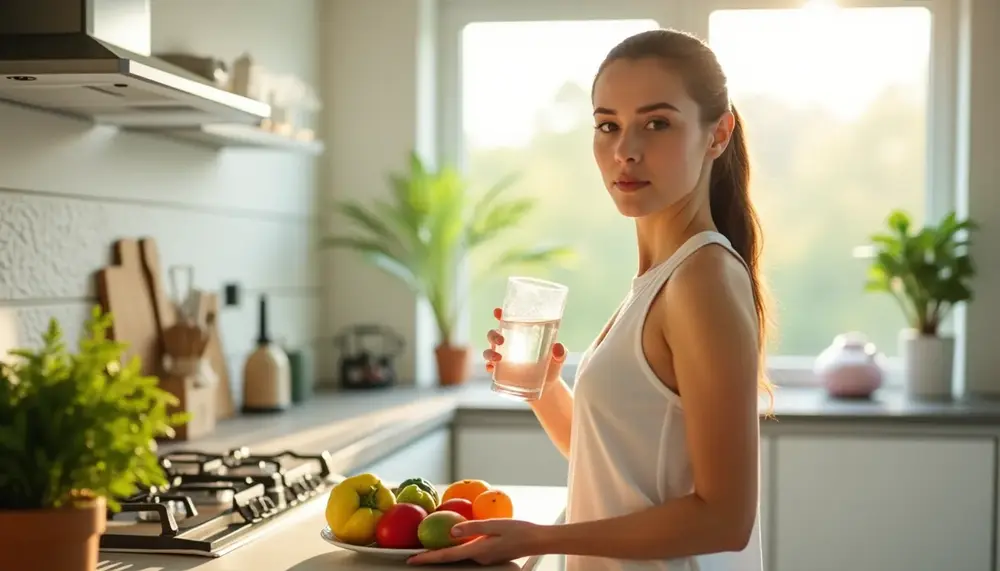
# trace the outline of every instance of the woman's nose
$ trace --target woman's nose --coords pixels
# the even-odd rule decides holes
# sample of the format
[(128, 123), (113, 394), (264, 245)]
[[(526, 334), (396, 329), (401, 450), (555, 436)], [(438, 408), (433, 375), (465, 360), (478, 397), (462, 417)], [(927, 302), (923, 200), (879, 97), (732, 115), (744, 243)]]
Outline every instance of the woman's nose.
[(615, 149), (615, 160), (620, 163), (634, 162), (639, 162), (642, 157), (642, 144), (641, 137), (637, 134), (630, 130), (624, 130)]

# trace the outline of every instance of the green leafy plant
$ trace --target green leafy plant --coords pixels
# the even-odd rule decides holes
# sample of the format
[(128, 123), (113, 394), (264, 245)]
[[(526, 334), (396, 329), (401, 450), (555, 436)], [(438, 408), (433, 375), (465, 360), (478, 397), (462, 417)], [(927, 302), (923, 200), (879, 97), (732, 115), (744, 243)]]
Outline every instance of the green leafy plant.
[[(535, 201), (526, 197), (506, 198), (501, 195), (514, 182), (512, 177), (505, 178), (479, 196), (475, 195), (457, 170), (447, 166), (435, 171), (427, 168), (416, 153), (410, 153), (407, 175), (390, 174), (391, 192), (389, 200), (375, 199), (367, 206), (358, 201), (338, 201), (334, 209), (345, 216), (359, 231), (359, 235), (332, 236), (322, 240), (325, 246), (347, 248), (359, 252), (373, 265), (403, 281), (414, 293), (426, 297), (433, 311), (442, 345), (450, 345), (456, 320), (462, 307), (455, 284), (468, 256), (520, 224), (536, 205)], [(561, 263), (573, 257), (573, 251), (566, 246), (508, 246), (485, 266), (492, 276), (516, 266)], [(483, 279), (485, 274), (472, 277), (473, 284)]]
[(909, 215), (901, 210), (894, 210), (887, 218), (888, 233), (877, 233), (870, 237), (875, 249), (865, 289), (869, 291), (889, 293), (897, 300), (910, 327), (925, 335), (937, 335), (939, 326), (956, 304), (971, 300), (973, 295), (969, 282), (976, 273), (968, 251), (969, 241), (962, 231), (975, 229), (976, 225), (970, 220), (959, 221), (954, 213), (950, 213), (937, 225), (926, 225), (920, 229), (914, 228)]
[(157, 460), (155, 437), (173, 435), (173, 428), (188, 420), (185, 413), (170, 413), (169, 408), (178, 404), (176, 397), (158, 387), (158, 378), (141, 375), (138, 356), (123, 366), (121, 359), (125, 345), (106, 337), (113, 317), (95, 306), (75, 354), (67, 350), (59, 323), (52, 318), (38, 350), (20, 349), (9, 351), (14, 358), (0, 365), (0, 509), (43, 509), (71, 504), (78, 499), (104, 497), (112, 510), (121, 509), (116, 499), (134, 494), (138, 485), (165, 485), (165, 476)]

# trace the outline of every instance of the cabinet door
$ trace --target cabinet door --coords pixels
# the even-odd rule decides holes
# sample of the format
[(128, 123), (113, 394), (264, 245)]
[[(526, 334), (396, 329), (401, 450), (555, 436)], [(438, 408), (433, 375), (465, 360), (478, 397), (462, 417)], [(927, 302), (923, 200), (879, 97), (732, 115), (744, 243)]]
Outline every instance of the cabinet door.
[(763, 566), (765, 571), (772, 569), (771, 558), (770, 540), (773, 533), (770, 516), (770, 503), (772, 496), (772, 484), (773, 478), (772, 463), (772, 439), (768, 437), (761, 437), (760, 446), (760, 481), (759, 510)]
[(536, 425), (531, 427), (512, 427), (508, 426), (486, 427), (456, 427), (456, 479), (477, 478), (499, 485), (542, 485), (563, 486), (567, 485), (568, 462), (554, 446), (542, 428)]
[(416, 477), (422, 477), (435, 484), (448, 484), (451, 479), (451, 440), (449, 428), (440, 428), (389, 454), (355, 473), (368, 472), (376, 474), (384, 481), (393, 485), (406, 479)]
[(775, 551), (771, 557), (774, 571), (912, 571), (918, 569), (958, 571), (988, 571), (991, 561), (994, 497), (994, 441), (989, 438), (844, 437), (780, 436), (775, 441), (777, 476), (775, 482)]

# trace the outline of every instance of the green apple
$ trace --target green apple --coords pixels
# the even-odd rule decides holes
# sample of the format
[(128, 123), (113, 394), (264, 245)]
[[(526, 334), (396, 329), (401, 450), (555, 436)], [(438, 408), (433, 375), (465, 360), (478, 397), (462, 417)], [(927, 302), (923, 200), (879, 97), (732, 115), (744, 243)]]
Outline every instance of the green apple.
[(450, 511), (432, 512), (420, 522), (417, 532), (419, 541), (426, 549), (438, 549), (456, 545), (460, 542), (451, 536), (451, 528), (456, 524), (467, 520), (460, 514)]

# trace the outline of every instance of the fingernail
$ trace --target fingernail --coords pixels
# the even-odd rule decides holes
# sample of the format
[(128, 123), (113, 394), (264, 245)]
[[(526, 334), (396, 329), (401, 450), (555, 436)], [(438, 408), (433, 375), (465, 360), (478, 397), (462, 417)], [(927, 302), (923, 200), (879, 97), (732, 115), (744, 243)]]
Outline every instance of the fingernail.
[(461, 537), (463, 534), (462, 530), (454, 527), (452, 527), (451, 531), (451, 535), (454, 537)]
[(504, 337), (502, 336), (498, 336), (497, 339), (497, 345), (505, 343), (504, 342)]
[(554, 350), (554, 354), (558, 357), (562, 357), (564, 353), (565, 349), (564, 348), (561, 344), (555, 346)]

